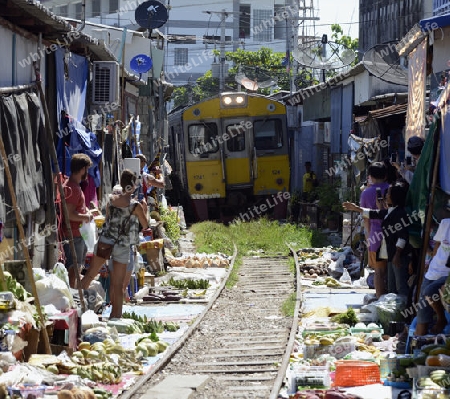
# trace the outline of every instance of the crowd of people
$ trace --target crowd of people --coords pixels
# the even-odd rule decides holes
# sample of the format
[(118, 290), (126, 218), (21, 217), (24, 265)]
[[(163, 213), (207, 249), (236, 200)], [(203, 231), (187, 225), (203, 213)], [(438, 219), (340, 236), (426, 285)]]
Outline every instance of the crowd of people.
[[(124, 294), (129, 283), (134, 264), (134, 256), (136, 256), (136, 247), (139, 243), (139, 232), (149, 229), (147, 200), (152, 189), (165, 187), (164, 178), (158, 166), (152, 166), (149, 171), (147, 167), (147, 160), (144, 155), (137, 155), (140, 162), (140, 180), (134, 172), (128, 169), (123, 170), (120, 177), (120, 185), (115, 186), (107, 201), (105, 221), (93, 253), (93, 257), (85, 274), (80, 280), (80, 287), (86, 290), (108, 260), (109, 274), (110, 278), (108, 295), (112, 306), (110, 318), (121, 318)], [(84, 265), (87, 249), (85, 241), (81, 236), (80, 227), (82, 222), (89, 223), (101, 212), (97, 208), (89, 209), (86, 205), (85, 196), (80, 184), (88, 179), (88, 171), (92, 164), (89, 156), (82, 154), (74, 154), (70, 165), (71, 171), (70, 175), (63, 184), (77, 262), (73, 261), (72, 249), (68, 242), (69, 236), (67, 229), (63, 227), (60, 233), (61, 239), (64, 243), (63, 250), (71, 288), (77, 288), (77, 277)]]
[[(368, 169), (368, 183), (360, 198), (360, 205), (348, 202), (343, 202), (343, 209), (359, 212), (363, 217), (368, 249), (368, 266), (374, 270), (374, 284), (377, 299), (387, 293), (394, 293), (404, 297), (408, 306), (413, 306), (417, 312), (417, 316), (415, 334), (421, 336), (429, 333), (436, 334), (441, 333), (447, 324), (444, 308), (442, 304), (441, 297), (450, 269), (450, 219), (441, 220), (428, 249), (420, 248), (421, 243), (417, 243), (410, 237), (409, 228), (419, 214), (409, 215), (404, 205), (414, 172), (414, 166), (419, 160), (424, 143), (422, 138), (414, 136), (409, 139), (407, 147), (414, 161), (402, 165), (397, 162), (373, 162)], [(430, 260), (425, 265), (425, 273), (419, 287), (417, 280), (421, 251), (428, 251)], [(413, 301), (418, 288), (418, 301)]]

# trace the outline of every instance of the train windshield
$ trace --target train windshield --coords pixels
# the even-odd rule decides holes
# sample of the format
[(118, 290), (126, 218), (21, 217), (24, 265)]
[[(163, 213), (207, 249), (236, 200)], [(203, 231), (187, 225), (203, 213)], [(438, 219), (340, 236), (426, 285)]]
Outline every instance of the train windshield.
[(227, 133), (227, 141), (226, 139), (227, 150), (231, 152), (239, 152), (245, 150), (245, 135), (246, 129), (244, 126), (235, 124), (236, 125), (230, 125), (226, 127)]
[(280, 119), (265, 119), (263, 120), (255, 120), (253, 125), (255, 146), (257, 150), (267, 150), (278, 149), (283, 146), (283, 136), (282, 123)]
[(193, 124), (189, 126), (188, 130), (189, 150), (191, 154), (198, 155), (204, 154), (213, 153), (217, 152), (219, 148), (217, 140), (218, 133), (218, 129), (216, 123), (203, 123), (201, 124)]

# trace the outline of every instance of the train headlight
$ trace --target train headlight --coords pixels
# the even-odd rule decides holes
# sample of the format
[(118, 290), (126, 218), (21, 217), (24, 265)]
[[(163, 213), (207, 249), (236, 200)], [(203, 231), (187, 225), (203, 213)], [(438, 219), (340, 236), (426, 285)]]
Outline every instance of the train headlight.
[(234, 93), (231, 92), (227, 93), (222, 93), (220, 96), (220, 102), (221, 108), (243, 107), (247, 107), (248, 96), (244, 93)]
[(223, 97), (223, 103), (226, 105), (230, 105), (232, 102), (232, 98), (227, 96), (228, 97)]

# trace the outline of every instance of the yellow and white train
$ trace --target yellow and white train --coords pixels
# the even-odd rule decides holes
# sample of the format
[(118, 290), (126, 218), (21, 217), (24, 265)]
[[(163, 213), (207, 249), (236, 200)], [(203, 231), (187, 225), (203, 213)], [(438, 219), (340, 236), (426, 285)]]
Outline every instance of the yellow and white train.
[(172, 173), (178, 177), (182, 189), (186, 190), (193, 205), (197, 220), (229, 220), (239, 218), (244, 221), (265, 215), (278, 219), (285, 218), (288, 199), (290, 178), (289, 145), (286, 123), (286, 108), (284, 104), (262, 95), (235, 92), (221, 94), (193, 105), (175, 110), (169, 114), (169, 152), (168, 157), (173, 167)]

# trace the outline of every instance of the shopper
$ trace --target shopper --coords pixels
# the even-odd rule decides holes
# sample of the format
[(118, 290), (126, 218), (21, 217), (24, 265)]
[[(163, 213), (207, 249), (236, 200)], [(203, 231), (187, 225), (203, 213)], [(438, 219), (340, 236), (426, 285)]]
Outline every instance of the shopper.
[[(382, 236), (381, 225), (381, 220), (373, 219), (365, 219), (364, 226), (368, 244), (368, 264), (374, 271), (374, 282), (377, 299), (387, 292), (387, 264), (386, 260), (377, 259), (377, 252), (380, 248)], [(384, 196), (389, 186), (386, 181), (386, 166), (381, 162), (373, 162), (368, 169), (368, 184), (366, 189), (361, 193), (360, 200), (360, 207), (372, 210), (377, 210), (377, 188), (381, 191), (382, 196)]]
[(408, 186), (402, 182), (397, 182), (390, 186), (386, 194), (386, 198), (377, 202), (380, 209), (374, 210), (360, 207), (352, 203), (344, 202), (343, 207), (348, 210), (359, 212), (367, 219), (376, 219), (381, 220), (381, 228), (383, 240), (377, 254), (378, 259), (387, 259), (387, 293), (395, 293), (402, 296), (407, 300), (409, 299), (410, 290), (408, 285), (410, 256), (411, 248), (408, 242), (408, 228), (409, 218), (404, 207)]
[(450, 219), (442, 219), (434, 238), (435, 243), (433, 251), (433, 256), (424, 277), (420, 290), (419, 302), (413, 307), (417, 309), (417, 322), (415, 334), (420, 336), (428, 334), (429, 327), (432, 323), (435, 315), (436, 321), (429, 331), (434, 334), (441, 333), (447, 324), (445, 313), (440, 297), (440, 291), (445, 282), (450, 270)]
[[(110, 273), (110, 296), (112, 307), (110, 318), (119, 318), (122, 316), (123, 294), (123, 287), (126, 274), (126, 268), (130, 258), (130, 246), (139, 244), (139, 222), (145, 230), (148, 228), (148, 222), (143, 207), (138, 201), (132, 200), (133, 193), (136, 189), (136, 175), (130, 170), (126, 169), (121, 173), (120, 183), (122, 190), (121, 194), (111, 196), (106, 209), (106, 217), (105, 224), (96, 247), (94, 257), (87, 272), (82, 280), (81, 285), (82, 289), (87, 289), (92, 281), (95, 277), (106, 260), (105, 256), (111, 258), (113, 262), (113, 269)], [(105, 253), (106, 249), (104, 243), (112, 247), (112, 251), (110, 255)]]
[(398, 173), (410, 184), (414, 175), (415, 168), (420, 158), (422, 150), (424, 146), (424, 139), (418, 136), (413, 136), (408, 139), (407, 145), (407, 149), (411, 156), (406, 158), (403, 165), (393, 161), (392, 165), (396, 168)]
[[(88, 179), (88, 170), (91, 166), (92, 162), (88, 155), (84, 154), (74, 154), (71, 159), (70, 165), (71, 173), (70, 177), (63, 182), (64, 193), (73, 239), (78, 267), (84, 266), (87, 249), (85, 242), (81, 235), (80, 229), (82, 222), (89, 223), (92, 217), (85, 204), (85, 198), (80, 183)], [(75, 287), (77, 269), (74, 264), (71, 248), (69, 241), (69, 233), (64, 223), (61, 233), (61, 238), (64, 243), (63, 248), (66, 259), (65, 264), (68, 271), (69, 280), (69, 284), (71, 288)]]

